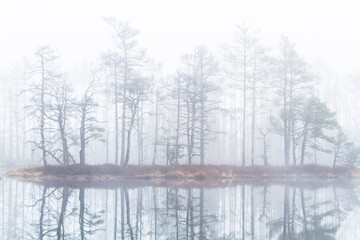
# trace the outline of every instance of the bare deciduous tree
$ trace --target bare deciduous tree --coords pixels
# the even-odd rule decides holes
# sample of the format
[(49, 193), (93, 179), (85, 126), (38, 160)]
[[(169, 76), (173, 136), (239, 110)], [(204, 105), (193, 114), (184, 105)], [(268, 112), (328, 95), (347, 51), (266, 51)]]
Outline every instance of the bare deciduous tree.
[(52, 66), (54, 62), (58, 57), (55, 53), (54, 49), (49, 46), (42, 46), (37, 50), (35, 54), (36, 58), (36, 62), (33, 69), (29, 76), (35, 80), (28, 90), (31, 94), (30, 100), (26, 108), (31, 118), (35, 118), (36, 122), (36, 126), (32, 130), (40, 135), (40, 140), (33, 140), (32, 142), (35, 148), (41, 150), (42, 154), (42, 161), (45, 168), (48, 164), (47, 156), (49, 152), (47, 149), (48, 141), (46, 135), (46, 130), (48, 127), (46, 124), (46, 105), (49, 100), (49, 89), (54, 78), (58, 78), (58, 75), (53, 71)]
[(99, 126), (100, 121), (96, 119), (95, 114), (97, 109), (99, 105), (94, 98), (98, 91), (100, 86), (95, 71), (92, 74), (92, 79), (84, 93), (81, 99), (77, 104), (77, 109), (80, 114), (81, 118), (80, 131), (80, 153), (79, 151), (80, 159), (80, 164), (85, 164), (86, 147), (92, 139), (104, 141), (101, 137), (104, 130), (103, 128)]
[(249, 28), (244, 25), (242, 26), (238, 26), (238, 31), (233, 46), (226, 47), (225, 59), (233, 64), (234, 70), (234, 74), (237, 78), (236, 83), (236, 87), (242, 91), (242, 147), (241, 145), (242, 153), (242, 166), (245, 166), (246, 162), (246, 146), (247, 118), (248, 96), (248, 91), (251, 78), (255, 76), (250, 74), (254, 69), (254, 55), (255, 51), (253, 51), (256, 43), (255, 33)]
[(127, 145), (125, 158), (123, 163), (122, 166), (125, 167), (128, 165), (130, 159), (131, 141), (132, 131), (136, 117), (136, 114), (140, 104), (142, 101), (146, 101), (148, 97), (148, 95), (151, 90), (151, 79), (149, 78), (142, 77), (138, 76), (140, 77), (135, 78), (132, 82), (128, 83), (127, 95), (122, 97), (126, 98), (127, 106), (127, 107), (130, 111), (130, 115), (128, 124), (128, 128), (126, 129), (127, 137)]
[[(121, 163), (123, 166), (125, 159), (125, 150), (126, 143), (125, 134), (127, 113), (126, 109), (128, 105), (126, 95), (127, 97), (128, 84), (130, 84), (132, 80), (135, 76), (133, 75), (137, 68), (142, 67), (145, 55), (145, 50), (138, 47), (138, 44), (136, 38), (138, 34), (138, 31), (131, 28), (128, 23), (119, 21), (113, 18), (106, 18), (105, 21), (111, 26), (114, 31), (113, 39), (114, 41), (114, 51), (119, 58), (118, 64), (119, 63), (118, 67), (114, 68), (115, 89), (114, 91), (117, 96), (122, 96), (122, 113), (121, 120), (122, 118), (121, 141)], [(118, 116), (117, 115), (117, 103), (121, 100), (115, 97), (115, 121), (117, 126)], [(115, 157), (115, 164), (118, 164), (118, 151), (116, 150)], [(119, 131), (117, 127), (116, 132), (116, 140), (118, 135)], [(120, 83), (121, 80), (121, 86), (119, 89), (117, 83)], [(118, 145), (117, 144), (115, 149), (118, 149)], [(121, 94), (117, 93), (122, 90)]]

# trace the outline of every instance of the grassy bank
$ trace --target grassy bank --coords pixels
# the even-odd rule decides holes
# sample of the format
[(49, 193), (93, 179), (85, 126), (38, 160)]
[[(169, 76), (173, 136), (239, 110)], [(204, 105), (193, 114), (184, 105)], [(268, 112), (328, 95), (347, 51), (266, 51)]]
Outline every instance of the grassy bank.
[(81, 176), (86, 177), (103, 177), (108, 176), (124, 178), (136, 178), (140, 179), (155, 178), (174, 179), (185, 178), (201, 179), (216, 178), (305, 178), (309, 177), (326, 178), (350, 178), (360, 176), (358, 169), (352, 169), (344, 167), (339, 167), (333, 168), (326, 166), (315, 165), (283, 166), (254, 166), (244, 167), (225, 165), (174, 165), (170, 166), (152, 165), (130, 165), (125, 169), (120, 166), (111, 164), (95, 165), (83, 165), (75, 164), (73, 165), (61, 165), (23, 169), (9, 172), (7, 176), (14, 177), (24, 177), (28, 178), (49, 177), (69, 178)]
[(324, 187), (335, 184), (345, 187), (351, 182), (357, 182), (360, 178), (360, 173), (358, 169), (351, 169), (344, 167), (333, 168), (326, 166), (313, 165), (291, 166), (260, 166), (244, 167), (225, 165), (194, 165), (190, 166), (186, 165), (171, 166), (149, 165), (130, 165), (125, 169), (111, 164), (99, 165), (80, 165), (76, 164), (67, 166), (53, 166), (22, 169), (14, 171), (8, 173), (8, 176), (19, 180), (32, 182), (53, 187), (92, 188), (144, 187), (144, 186), (167, 187), (195, 188), (198, 187), (206, 188), (221, 187), (226, 187), (244, 184), (259, 185), (269, 185), (273, 184), (292, 185), (299, 187), (314, 188)]

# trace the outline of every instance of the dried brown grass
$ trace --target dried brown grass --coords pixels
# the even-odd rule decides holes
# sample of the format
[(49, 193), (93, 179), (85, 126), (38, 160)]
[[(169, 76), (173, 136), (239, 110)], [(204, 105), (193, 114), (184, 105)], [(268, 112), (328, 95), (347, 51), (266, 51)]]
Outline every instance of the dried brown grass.
[(318, 177), (323, 178), (352, 177), (356, 177), (360, 176), (358, 169), (353, 169), (345, 167), (338, 167), (334, 168), (327, 166), (317, 165), (279, 166), (255, 166), (243, 167), (227, 165), (173, 165), (169, 166), (157, 165), (128, 165), (125, 169), (120, 166), (111, 164), (93, 165), (85, 165), (75, 164), (66, 166), (52, 165), (46, 167), (41, 167), (17, 170), (9, 173), (8, 176), (14, 176), (31, 178), (32, 177), (43, 177), (47, 176), (60, 177), (65, 177), (69, 178), (79, 176), (112, 176), (132, 178), (153, 178), (174, 179), (187, 178), (198, 179), (221, 178), (291, 178)]

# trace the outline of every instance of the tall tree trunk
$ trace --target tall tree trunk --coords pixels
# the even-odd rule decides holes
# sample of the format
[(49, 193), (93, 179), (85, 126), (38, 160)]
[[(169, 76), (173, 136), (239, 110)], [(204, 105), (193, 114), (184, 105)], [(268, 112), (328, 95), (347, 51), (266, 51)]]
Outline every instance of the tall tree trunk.
[(251, 142), (251, 164), (253, 167), (254, 163), (254, 158), (255, 158), (254, 154), (254, 150), (255, 146), (254, 147), (255, 141), (254, 142), (255, 138), (255, 103), (256, 105), (255, 98), (255, 79), (253, 82), (253, 97), (252, 102), (253, 100), (252, 109), (252, 125)]
[(107, 108), (106, 110), (106, 164), (110, 163), (109, 162), (109, 113)]
[[(25, 123), (26, 123), (25, 121), (26, 111), (25, 107), (23, 109), (23, 114), (24, 120), (22, 122), (23, 137), (22, 148), (22, 161), (25, 161), (25, 157), (26, 141), (26, 130)], [(26, 106), (26, 98), (25, 93), (23, 93), (24, 97), (23, 95), (23, 106), (25, 106)]]
[[(191, 116), (191, 106), (189, 93), (190, 91), (190, 84), (189, 79), (186, 84), (186, 95), (187, 93), (186, 100), (186, 106), (187, 110), (186, 115), (186, 128), (187, 144), (188, 162), (189, 166), (191, 163), (192, 154), (191, 151)], [(189, 69), (188, 70), (188, 76), (190, 76)], [(188, 65), (189, 67), (189, 64)]]
[(157, 153), (158, 135), (158, 122), (159, 108), (158, 103), (159, 93), (157, 89), (156, 94), (156, 102), (155, 119), (155, 134), (154, 145), (153, 158), (152, 165), (155, 165), (156, 161)]
[(44, 58), (45, 57), (41, 56), (41, 72), (42, 76), (41, 83), (41, 107), (40, 105), (41, 117), (40, 128), (41, 140), (42, 158), (44, 166), (46, 167), (47, 165), (46, 155), (45, 144), (45, 98), (45, 75), (44, 62)]
[(200, 161), (201, 165), (204, 165), (205, 153), (205, 108), (204, 104), (205, 98), (204, 87), (205, 81), (204, 83), (203, 68), (203, 59), (201, 55), (200, 62), (200, 94), (199, 92), (200, 98)]
[[(290, 158), (289, 153), (289, 145), (288, 126), (288, 115), (287, 96), (288, 81), (287, 78), (287, 71), (286, 58), (285, 61), (284, 72), (283, 99), (283, 126), (284, 146), (284, 157), (285, 165), (287, 166), (289, 163)], [(286, 51), (285, 53), (285, 59), (286, 57)]]
[[(118, 88), (117, 75), (117, 71), (116, 66), (114, 66), (114, 70), (115, 86), (114, 94), (115, 108), (115, 165), (118, 165), (118, 161), (119, 161), (118, 157), (119, 153), (119, 138), (118, 113)], [(125, 107), (125, 103), (123, 106), (123, 115), (124, 115)], [(124, 127), (122, 133), (123, 135), (124, 133)], [(124, 122), (124, 117), (123, 117), (122, 121)]]
[(290, 83), (289, 96), (289, 108), (290, 112), (289, 121), (289, 137), (291, 136), (292, 145), (293, 165), (296, 165), (296, 149), (295, 130), (295, 123), (294, 112), (293, 93), (294, 89), (293, 88), (293, 71), (292, 67), (293, 65), (292, 60), (292, 56), (291, 54), (290, 61), (290, 67), (291, 65), (290, 74)]
[[(125, 134), (126, 128), (125, 124), (126, 120), (126, 112), (127, 98), (126, 100), (127, 85), (128, 75), (127, 77), (128, 71), (127, 73), (128, 68), (127, 63), (127, 54), (125, 50), (125, 55), (124, 59), (125, 63), (124, 70), (124, 76), (123, 85), (124, 83), (123, 90), (123, 100), (122, 119), (122, 133), (121, 142), (122, 140), (121, 147), (121, 165), (123, 165), (125, 160)], [(125, 47), (124, 49), (126, 49)]]
[(301, 165), (305, 164), (304, 163), (304, 160), (306, 151), (306, 147), (307, 135), (307, 125), (306, 123), (304, 127), (303, 138), (301, 152)]
[[(8, 135), (8, 160), (7, 158), (8, 163), (12, 162), (14, 160), (13, 149), (14, 151), (13, 142), (13, 127), (14, 123), (13, 122), (14, 118), (13, 107), (14, 109), (13, 103), (11, 97), (11, 92), (8, 97), (8, 100), (10, 105), (8, 109), (9, 112), (8, 125), (7, 131)], [(5, 132), (5, 129), (4, 130)]]
[(286, 99), (285, 94), (286, 96), (286, 92), (285, 90), (284, 97), (284, 116), (283, 123), (284, 127), (283, 131), (284, 139), (284, 155), (285, 165), (287, 166), (289, 163), (289, 144), (288, 131), (288, 127), (287, 110), (287, 106)]
[(194, 152), (195, 136), (195, 129), (196, 111), (196, 104), (197, 103), (193, 102), (190, 104), (192, 105), (191, 118), (190, 136), (189, 156), (189, 159), (188, 164), (190, 165), (192, 164), (192, 160)]
[(19, 104), (18, 101), (18, 97), (16, 97), (16, 101), (15, 106), (16, 104), (15, 121), (15, 126), (16, 142), (16, 158), (18, 162), (20, 159), (20, 152), (19, 145), (20, 147), (19, 136), (19, 115), (18, 108)]
[(254, 165), (255, 153), (255, 136), (256, 112), (256, 70), (257, 66), (256, 51), (257, 50), (255, 47), (254, 58), (253, 74), (252, 95), (252, 114), (251, 139), (251, 163), (252, 167)]
[(266, 137), (268, 133), (266, 132), (260, 131), (261, 135), (262, 133), (263, 141), (263, 154), (262, 158), (264, 162), (264, 165), (267, 166), (268, 164), (268, 156), (267, 158), (268, 144), (266, 138)]
[(180, 128), (180, 120), (181, 108), (180, 103), (181, 95), (180, 97), (181, 86), (180, 77), (178, 77), (177, 80), (177, 120), (176, 125), (177, 123), (176, 129), (176, 133), (175, 150), (175, 164), (178, 165), (179, 153), (179, 146)]
[(340, 149), (338, 148), (340, 148), (340, 144), (339, 143), (337, 147), (334, 151), (333, 166), (333, 168), (335, 168), (338, 154)]
[(127, 139), (127, 143), (126, 156), (122, 166), (123, 166), (125, 169), (128, 164), (130, 158), (131, 140), (131, 135), (133, 126), (135, 119), (136, 111), (137, 107), (137, 103), (132, 110), (132, 114), (130, 122), (130, 125), (128, 130)]
[(143, 123), (143, 99), (141, 102), (141, 106), (137, 111), (137, 132), (138, 142), (137, 140), (138, 146), (138, 165), (140, 165), (143, 161)]
[[(243, 126), (242, 131), (242, 166), (245, 166), (245, 161), (246, 153), (245, 155), (246, 141), (246, 86), (247, 88), (246, 80), (247, 82), (246, 73), (246, 64), (244, 64), (244, 68), (243, 85), (243, 107), (242, 122)], [(246, 58), (244, 60), (246, 63)]]
[(141, 135), (140, 142), (140, 156), (139, 161), (141, 164), (144, 160), (144, 135), (143, 131), (144, 121), (144, 112), (143, 114), (144, 105), (143, 96), (141, 96), (141, 100), (140, 113), (140, 137)]
[(296, 165), (296, 146), (295, 131), (295, 123), (293, 118), (292, 121), (290, 122), (292, 122), (291, 126), (292, 130), (292, 146), (293, 160), (293, 164)]
[(82, 110), (81, 126), (80, 129), (80, 164), (85, 164), (85, 116), (86, 118), (85, 113), (86, 115), (85, 111), (87, 110), (83, 109)]
[[(3, 129), (5, 130), (6, 128), (6, 111), (7, 113), (6, 108), (6, 94), (7, 93), (3, 92), (3, 112), (2, 121)], [(6, 132), (7, 131), (2, 131), (2, 150), (1, 152), (2, 156), (1, 160), (4, 161), (5, 161), (5, 151), (6, 153), (5, 148), (5, 140)]]
[(204, 108), (204, 104), (205, 103), (201, 102), (201, 114), (200, 133), (200, 151), (201, 165), (204, 165), (205, 153), (205, 123)]
[(62, 122), (63, 122), (61, 118), (59, 121), (59, 129), (61, 137), (62, 146), (63, 154), (63, 164), (68, 165), (69, 163), (69, 155), (68, 150), (67, 141), (65, 133), (65, 130)]
[[(243, 126), (242, 137), (242, 166), (245, 166), (245, 161), (246, 153), (245, 155), (246, 141), (246, 105), (247, 98), (246, 100), (247, 94), (246, 96), (247, 90), (247, 44), (243, 44), (243, 87), (243, 107), (242, 122)], [(243, 35), (245, 43), (247, 43), (247, 36), (245, 30), (243, 34)]]
[(66, 134), (66, 122), (67, 102), (66, 104), (67, 99), (65, 85), (65, 81), (63, 82), (62, 97), (62, 105), (59, 107), (58, 112), (58, 119), (59, 129), (61, 137), (63, 154), (63, 164), (68, 165), (69, 165), (70, 161), (69, 147), (68, 146)]

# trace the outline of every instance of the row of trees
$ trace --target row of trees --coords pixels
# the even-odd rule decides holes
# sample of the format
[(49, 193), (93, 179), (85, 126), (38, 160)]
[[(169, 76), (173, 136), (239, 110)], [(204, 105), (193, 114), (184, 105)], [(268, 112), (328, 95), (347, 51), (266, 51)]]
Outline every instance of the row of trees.
[[(86, 163), (87, 148), (94, 145), (95, 139), (106, 143), (106, 161), (127, 166), (132, 156), (140, 163), (146, 160), (145, 154), (153, 164), (157, 164), (161, 158), (168, 164), (204, 164), (208, 158), (217, 157), (235, 159), (243, 165), (255, 164), (257, 156), (267, 165), (280, 136), (282, 140), (283, 161), (285, 165), (303, 163), (308, 158), (317, 162), (316, 152), (333, 153), (332, 165), (345, 164), (356, 165), (359, 159), (360, 151), (346, 136), (337, 122), (335, 115), (317, 95), (317, 88), (319, 80), (310, 67), (296, 52), (294, 44), (283, 36), (277, 54), (262, 46), (257, 38), (257, 32), (244, 26), (239, 26), (233, 43), (224, 45), (222, 51), (223, 57), (217, 58), (204, 46), (196, 47), (193, 52), (182, 55), (182, 65), (173, 76), (162, 78), (158, 67), (147, 57), (146, 51), (138, 45), (138, 31), (131, 28), (128, 24), (109, 17), (106, 21), (113, 31), (113, 46), (106, 52), (101, 54), (101, 62), (96, 68), (92, 67), (81, 97), (66, 75), (59, 70), (59, 57), (51, 47), (45, 46), (36, 50), (35, 59), (26, 78), (30, 86), (23, 92), (27, 121), (31, 127), (31, 142), (34, 150), (39, 150), (44, 167), (51, 159), (60, 164)], [(113, 159), (109, 155), (109, 149), (113, 149)], [(75, 155), (75, 149), (79, 150), (79, 159)], [(106, 112), (105, 117), (100, 117), (101, 112)], [(237, 155), (238, 148), (242, 153)]]
[[(95, 73), (94, 73), (89, 85), (80, 100), (76, 101), (72, 95), (72, 87), (67, 83), (64, 75), (56, 72), (54, 69), (54, 62), (58, 57), (50, 46), (43, 46), (36, 53), (37, 62), (30, 76), (35, 79), (31, 86), (27, 91), (31, 96), (26, 107), (30, 118), (34, 120), (34, 126), (31, 130), (35, 132), (39, 137), (34, 138), (31, 142), (35, 149), (41, 150), (43, 166), (48, 166), (48, 157), (61, 164), (66, 164), (75, 163), (75, 160), (70, 151), (70, 147), (74, 144), (78, 144), (81, 146), (79, 155), (81, 164), (85, 164), (85, 149), (91, 139), (100, 138), (104, 129), (97, 125), (98, 121), (93, 115), (98, 105), (93, 98), (98, 86)], [(69, 122), (69, 118), (74, 116), (74, 111), (80, 114), (80, 121), (79, 135), (75, 134)]]

